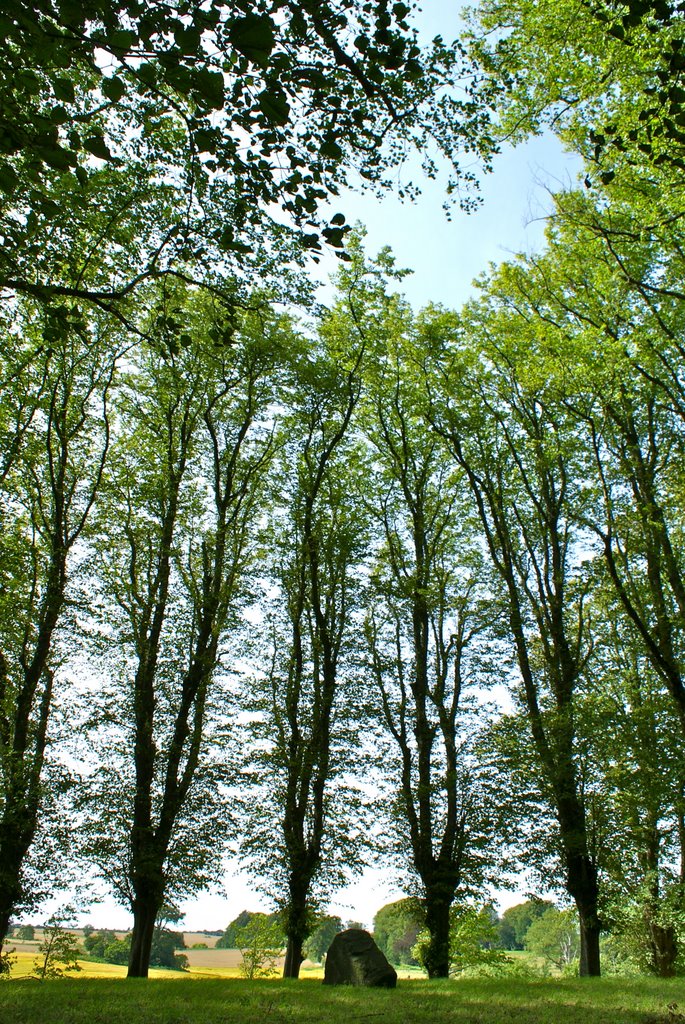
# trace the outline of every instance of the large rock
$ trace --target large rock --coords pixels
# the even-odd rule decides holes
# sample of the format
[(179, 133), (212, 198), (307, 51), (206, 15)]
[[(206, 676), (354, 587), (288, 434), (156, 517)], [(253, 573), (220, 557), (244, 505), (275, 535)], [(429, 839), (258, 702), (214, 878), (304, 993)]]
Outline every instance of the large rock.
[(337, 934), (331, 944), (325, 958), (324, 984), (335, 985), (349, 985), (392, 988), (396, 987), (397, 973), (380, 950), (369, 933), (365, 930), (352, 928)]

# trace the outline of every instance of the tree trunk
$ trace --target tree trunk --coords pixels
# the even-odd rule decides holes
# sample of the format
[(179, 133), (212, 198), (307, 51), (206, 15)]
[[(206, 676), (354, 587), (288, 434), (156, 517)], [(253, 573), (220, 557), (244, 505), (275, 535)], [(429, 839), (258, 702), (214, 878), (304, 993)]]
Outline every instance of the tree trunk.
[(288, 935), (286, 953), (283, 971), (283, 978), (297, 979), (299, 976), (300, 968), (304, 958), (302, 950), (302, 943), (298, 938)]
[(17, 905), (22, 900), (22, 884), (21, 879), (22, 867), (35, 833), (36, 817), (22, 802), (21, 795), (16, 800), (15, 795), (9, 792), (5, 809), (4, 820), (0, 821), (0, 954), (8, 933), (11, 919)]
[(600, 964), (600, 947), (599, 943), (601, 928), (596, 912), (585, 917), (580, 913), (580, 955), (579, 976), (584, 977), (597, 977), (601, 975)]
[(662, 926), (650, 921), (649, 926), (649, 935), (651, 958), (651, 968), (656, 977), (667, 978), (675, 976), (675, 963), (678, 952), (677, 941), (673, 925)]
[(310, 931), (308, 920), (307, 898), (309, 889), (309, 877), (305, 869), (293, 873), (290, 880), (290, 896), (285, 919), (285, 928), (287, 939), (286, 955), (283, 972), (283, 978), (298, 979), (301, 965), (304, 959), (303, 945)]
[(133, 902), (134, 923), (127, 977), (144, 978), (148, 977), (152, 941), (157, 915), (159, 911), (160, 903), (153, 897), (136, 897)]
[(424, 965), (430, 979), (445, 978), (449, 977), (450, 905), (450, 901), (446, 901), (442, 895), (436, 896), (427, 890), (425, 899), (426, 923), (430, 936), (428, 948), (424, 957)]
[[(593, 860), (587, 853), (566, 852), (567, 869), (567, 890), (574, 900), (578, 911), (580, 924), (580, 955), (579, 976), (600, 976), (600, 950), (599, 943), (601, 927), (598, 911), (598, 885), (597, 870)], [(571, 832), (572, 839), (584, 834), (584, 820), (579, 816), (576, 823), (575, 834)], [(566, 819), (566, 834), (567, 838), (572, 823)], [(583, 828), (581, 832), (581, 821)]]

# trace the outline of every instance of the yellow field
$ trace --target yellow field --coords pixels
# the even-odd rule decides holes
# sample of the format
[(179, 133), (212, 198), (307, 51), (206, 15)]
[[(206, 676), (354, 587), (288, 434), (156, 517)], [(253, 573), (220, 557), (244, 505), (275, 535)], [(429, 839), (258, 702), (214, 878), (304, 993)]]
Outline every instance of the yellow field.
[[(189, 976), (200, 978), (237, 978), (241, 976), (238, 966), (239, 955), (234, 951), (223, 951), (232, 954), (231, 959), (236, 960), (232, 965), (210, 966), (191, 965), (189, 971), (183, 972), (151, 968), (149, 974), (151, 978), (174, 980)], [(126, 966), (79, 960), (80, 972), (70, 972), (66, 977), (77, 980), (81, 978), (122, 978), (126, 976)], [(12, 979), (26, 978), (31, 975), (36, 957), (36, 952), (17, 949), (13, 955), (17, 958), (13, 966), (11, 974)], [(302, 977), (323, 978), (323, 967), (307, 964), (301, 971)]]

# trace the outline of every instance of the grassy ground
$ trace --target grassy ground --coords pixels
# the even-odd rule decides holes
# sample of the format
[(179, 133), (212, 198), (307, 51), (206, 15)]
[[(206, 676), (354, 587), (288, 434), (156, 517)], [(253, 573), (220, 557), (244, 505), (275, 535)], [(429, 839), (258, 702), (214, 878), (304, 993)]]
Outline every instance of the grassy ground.
[(156, 980), (138, 981), (107, 979), (60, 980), (41, 984), (27, 980), (0, 984), (0, 1020), (5, 1024), (320, 1024), (514, 1024), (682, 1024), (685, 1005), (685, 980), (664, 982), (651, 979), (550, 979), (526, 981), (482, 979), (441, 982), (415, 981), (400, 983), (396, 991), (325, 987), (313, 979), (296, 982), (205, 979), (180, 976), (172, 986)]

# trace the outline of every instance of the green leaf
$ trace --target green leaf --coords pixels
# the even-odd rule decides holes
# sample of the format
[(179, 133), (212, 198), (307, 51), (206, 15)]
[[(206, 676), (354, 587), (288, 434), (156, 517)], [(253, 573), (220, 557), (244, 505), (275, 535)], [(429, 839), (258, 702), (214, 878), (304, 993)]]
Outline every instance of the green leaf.
[(16, 77), (16, 82), (18, 86), (30, 95), (39, 95), (41, 88), (41, 82), (37, 75), (32, 70), (23, 70)]
[(53, 90), (55, 98), (63, 102), (71, 103), (75, 102), (75, 93), (74, 86), (70, 79), (66, 78), (58, 78), (53, 83)]
[(54, 169), (62, 171), (67, 170), (76, 164), (76, 155), (72, 151), (66, 150), (62, 147), (57, 145), (53, 147), (41, 147), (38, 151), (39, 155), (43, 162)]
[(124, 29), (117, 29), (107, 36), (107, 43), (112, 50), (118, 53), (126, 53), (137, 43), (138, 39), (137, 33), (133, 31)]
[(115, 76), (102, 79), (101, 87), (103, 94), (109, 99), (114, 102), (118, 102), (126, 94), (126, 84), (119, 78)]
[(290, 108), (285, 93), (280, 90), (269, 91), (265, 90), (258, 97), (259, 106), (262, 111), (269, 119), (273, 123), (281, 126), (287, 124), (290, 112)]
[(6, 193), (11, 195), (16, 189), (19, 183), (18, 176), (12, 167), (8, 164), (0, 164), (0, 189)]
[(246, 254), (253, 251), (250, 246), (236, 240), (232, 226), (225, 227), (218, 240), (218, 245), (222, 250), (236, 252), (242, 254)]
[(339, 144), (332, 140), (328, 140), (323, 142), (320, 148), (320, 152), (322, 156), (328, 157), (334, 160), (340, 160), (343, 155), (343, 151)]
[(212, 109), (221, 109), (224, 104), (224, 83), (222, 73), (202, 69), (193, 75), (193, 88), (196, 94), (202, 97)]
[(254, 63), (261, 67), (267, 67), (269, 57), (275, 45), (275, 24), (268, 15), (249, 14), (232, 22), (229, 29), (229, 39), (234, 48)]
[(104, 160), (112, 160), (112, 155), (104, 139), (101, 135), (94, 135), (88, 137), (83, 140), (83, 148), (94, 156)]

